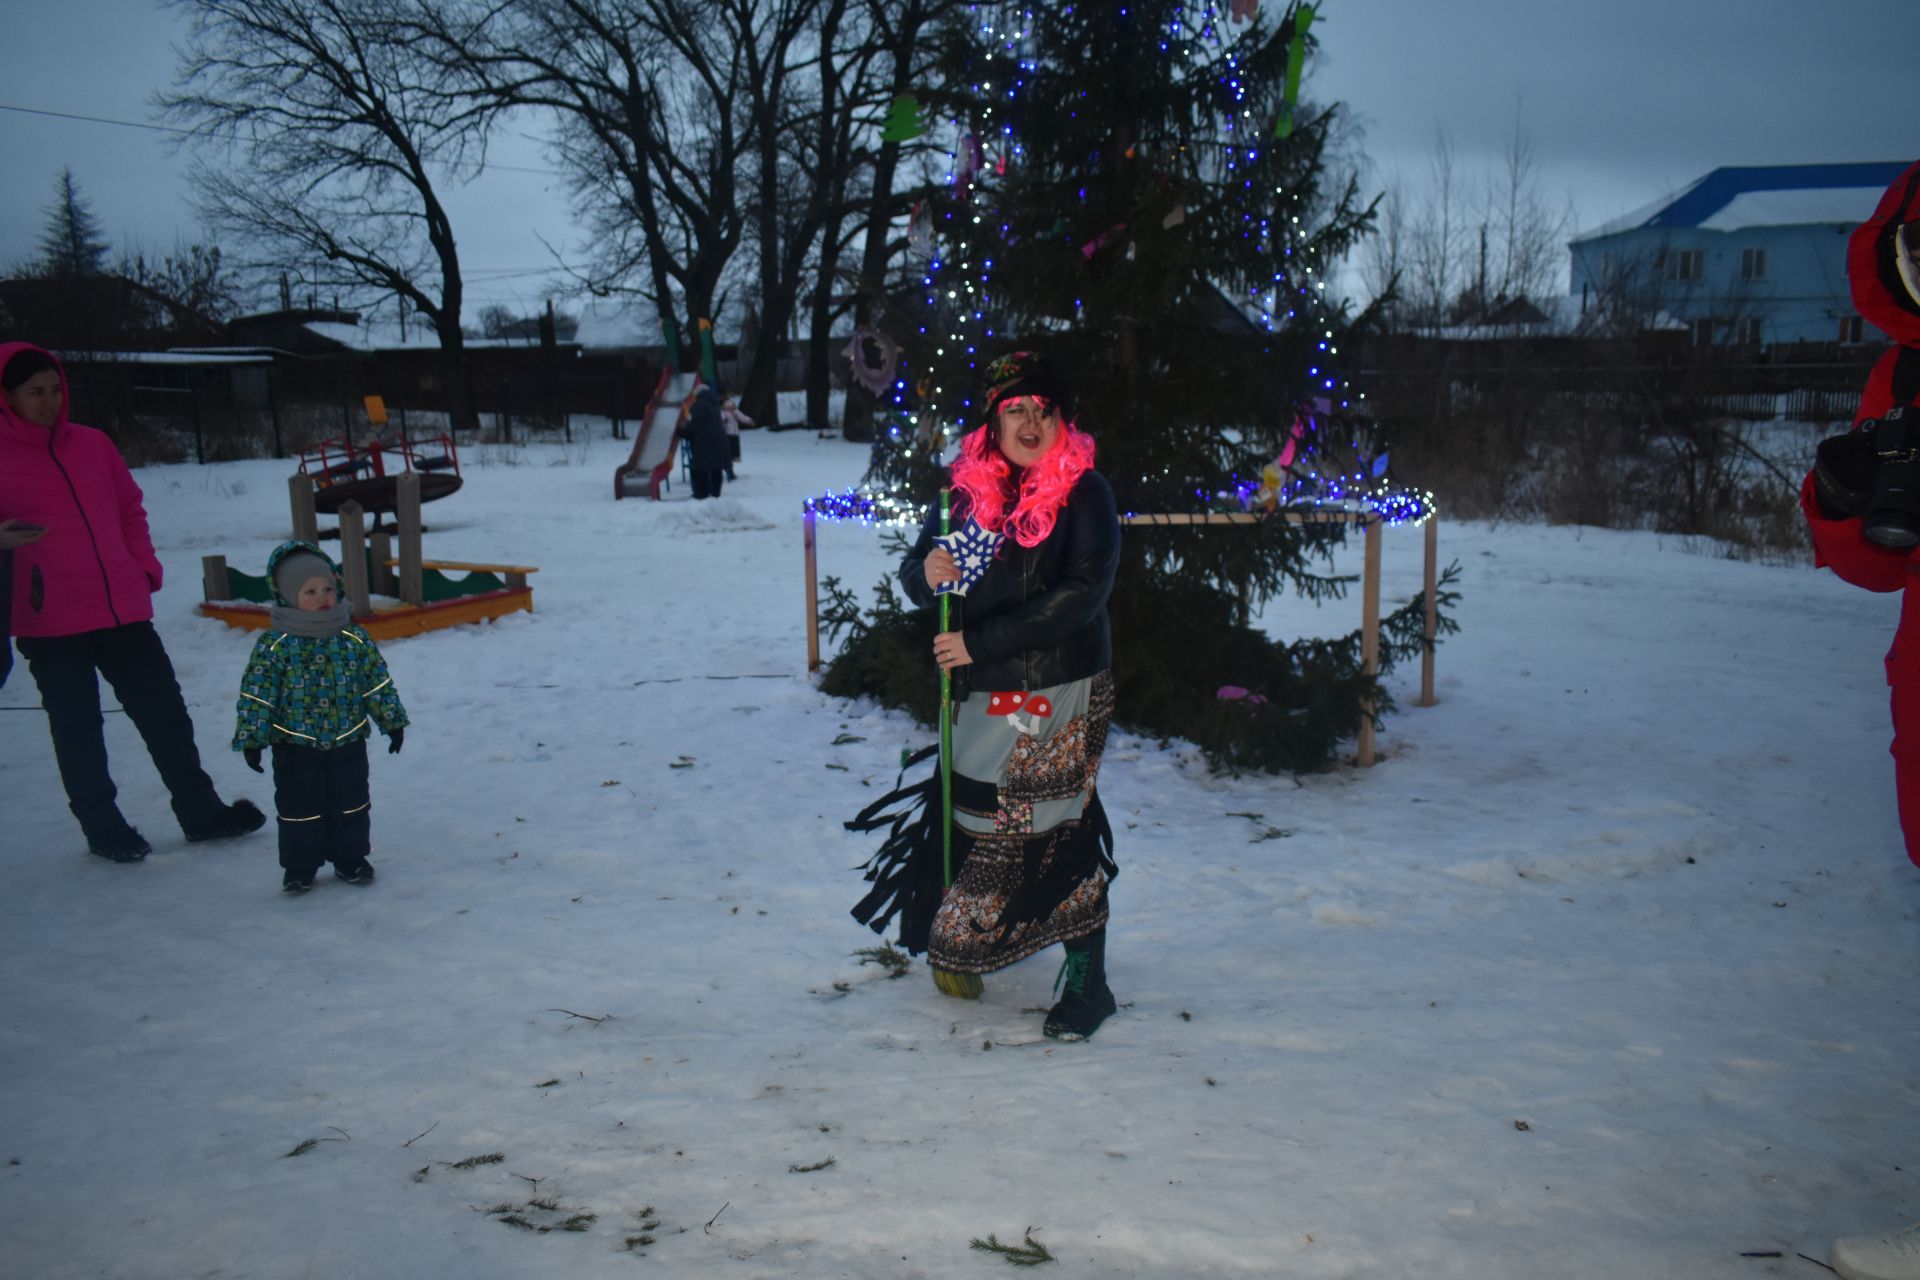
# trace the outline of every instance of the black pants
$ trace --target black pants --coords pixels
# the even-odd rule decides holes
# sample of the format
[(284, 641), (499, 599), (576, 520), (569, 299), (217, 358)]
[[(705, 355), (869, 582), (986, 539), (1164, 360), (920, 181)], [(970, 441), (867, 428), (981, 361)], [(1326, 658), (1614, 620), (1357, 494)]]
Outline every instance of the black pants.
[(221, 803), (198, 755), (190, 716), (162, 641), (149, 621), (61, 637), (19, 637), (18, 646), (39, 689), (48, 719), (58, 767), (71, 809), (90, 839), (108, 839), (127, 826), (116, 805), (117, 789), (109, 773), (98, 680), (103, 675), (142, 738), (168, 790), (175, 816), (187, 831), (203, 828), (219, 816)]
[(692, 492), (695, 499), (701, 499), (720, 496), (725, 476), (725, 467), (714, 468), (692, 468), (691, 473)]
[(278, 827), (279, 862), (283, 870), (306, 874), (330, 860), (337, 869), (366, 861), (370, 852), (370, 798), (367, 744), (364, 738), (350, 744), (325, 750), (279, 744), (271, 747)]

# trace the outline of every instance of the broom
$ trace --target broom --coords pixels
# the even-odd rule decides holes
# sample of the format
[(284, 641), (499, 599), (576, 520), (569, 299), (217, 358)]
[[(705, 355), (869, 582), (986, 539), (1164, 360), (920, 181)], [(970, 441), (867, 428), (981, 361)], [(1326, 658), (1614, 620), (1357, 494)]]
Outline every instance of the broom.
[[(953, 881), (952, 850), (952, 711), (950, 670), (942, 667), (940, 677), (940, 734), (941, 828), (944, 887), (951, 888)], [(979, 975), (949, 971), (930, 965), (936, 988), (945, 995), (977, 1000), (983, 992), (983, 981)], [(950, 488), (940, 489), (940, 530), (943, 537), (950, 532)], [(949, 629), (951, 593), (943, 593), (939, 600), (939, 631), (943, 633)]]

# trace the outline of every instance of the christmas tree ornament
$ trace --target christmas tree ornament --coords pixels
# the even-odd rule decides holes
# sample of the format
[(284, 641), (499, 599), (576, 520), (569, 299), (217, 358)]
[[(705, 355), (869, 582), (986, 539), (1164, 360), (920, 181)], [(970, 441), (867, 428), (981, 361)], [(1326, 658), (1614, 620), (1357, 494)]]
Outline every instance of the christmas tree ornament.
[(923, 255), (930, 254), (933, 247), (933, 238), (931, 214), (926, 200), (922, 199), (914, 204), (909, 216), (908, 239), (910, 247), (917, 253)]
[(883, 394), (894, 380), (898, 368), (899, 347), (890, 337), (875, 328), (864, 326), (857, 329), (844, 350), (850, 362), (854, 380), (872, 396), (877, 397)]
[(1186, 222), (1187, 214), (1186, 206), (1182, 204), (1174, 207), (1162, 220), (1162, 229), (1170, 229)]
[(1290, 135), (1294, 123), (1294, 111), (1297, 101), (1304, 63), (1307, 31), (1315, 18), (1313, 5), (1301, 4), (1295, 10), (1292, 20), (1292, 32), (1289, 41), (1281, 111), (1274, 136), (1283, 139)]
[(1250, 20), (1256, 16), (1259, 10), (1259, 0), (1230, 0), (1230, 20), (1235, 24)]
[(925, 130), (920, 114), (919, 103), (915, 95), (909, 93), (899, 95), (893, 100), (881, 132), (882, 142), (905, 142), (922, 135)]

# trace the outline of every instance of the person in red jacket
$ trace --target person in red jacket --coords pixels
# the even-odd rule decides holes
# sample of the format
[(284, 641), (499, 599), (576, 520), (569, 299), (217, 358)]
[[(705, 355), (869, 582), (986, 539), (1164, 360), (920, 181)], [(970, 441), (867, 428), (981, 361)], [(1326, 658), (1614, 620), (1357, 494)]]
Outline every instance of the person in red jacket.
[[(1871, 425), (1846, 438), (1822, 444), (1822, 462), (1802, 482), (1801, 504), (1815, 548), (1816, 565), (1828, 567), (1847, 582), (1877, 592), (1903, 591), (1901, 617), (1885, 665), (1891, 696), (1897, 804), (1908, 857), (1920, 866), (1920, 590), (1914, 585), (1920, 570), (1920, 549), (1893, 549), (1865, 539), (1861, 516), (1847, 497), (1870, 490), (1877, 457), (1871, 447)], [(1888, 188), (1872, 217), (1853, 232), (1848, 246), (1848, 270), (1854, 303), (1860, 314), (1895, 341), (1874, 366), (1858, 407), (1854, 426), (1876, 423), (1897, 408), (1915, 428), (1920, 428), (1920, 163), (1916, 163)]]
[(151, 543), (140, 490), (111, 440), (99, 431), (69, 421), (65, 372), (53, 355), (29, 343), (0, 344), (0, 522), (12, 558), (11, 623), (17, 645), (40, 691), (64, 788), (92, 852), (115, 862), (138, 862), (152, 847), (119, 811), (105, 747), (98, 678), (104, 676), (143, 739), (170, 793), (173, 811), (189, 841), (238, 836), (264, 826), (263, 813), (248, 800), (224, 804), (199, 761), (193, 727), (170, 661), (152, 622), (152, 594), (161, 588), (163, 571)]
[[(1897, 805), (1908, 857), (1920, 866), (1920, 585), (1920, 545), (1890, 546), (1885, 542), (1911, 541), (1910, 535), (1874, 540), (1865, 535), (1875, 476), (1885, 462), (1881, 423), (1898, 422), (1920, 438), (1920, 163), (1914, 164), (1887, 189), (1872, 217), (1853, 232), (1848, 245), (1848, 273), (1856, 310), (1893, 340), (1870, 374), (1857, 411), (1854, 432), (1822, 442), (1817, 464), (1802, 483), (1801, 504), (1814, 544), (1817, 565), (1831, 568), (1844, 580), (1874, 592), (1903, 592), (1901, 616), (1885, 665), (1891, 696)], [(1845, 1280), (1920, 1280), (1920, 1222), (1889, 1234), (1836, 1238), (1829, 1252), (1832, 1269)]]

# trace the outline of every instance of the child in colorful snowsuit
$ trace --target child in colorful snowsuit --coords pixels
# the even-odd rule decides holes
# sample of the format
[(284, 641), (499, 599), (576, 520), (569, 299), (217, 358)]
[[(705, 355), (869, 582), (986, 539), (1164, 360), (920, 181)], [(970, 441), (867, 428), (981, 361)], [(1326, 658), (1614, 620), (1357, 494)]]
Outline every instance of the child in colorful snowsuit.
[(363, 886), (375, 877), (370, 860), (370, 797), (366, 743), (373, 723), (389, 736), (389, 754), (400, 752), (408, 719), (381, 654), (365, 631), (355, 624), (339, 592), (335, 567), (312, 543), (283, 543), (268, 560), (268, 574), (275, 595), (270, 628), (255, 644), (241, 685), (233, 746), (258, 773), (264, 749), (271, 747), (284, 892), (299, 894), (311, 888), (321, 863), (331, 861), (338, 880)]

